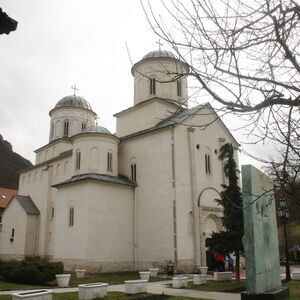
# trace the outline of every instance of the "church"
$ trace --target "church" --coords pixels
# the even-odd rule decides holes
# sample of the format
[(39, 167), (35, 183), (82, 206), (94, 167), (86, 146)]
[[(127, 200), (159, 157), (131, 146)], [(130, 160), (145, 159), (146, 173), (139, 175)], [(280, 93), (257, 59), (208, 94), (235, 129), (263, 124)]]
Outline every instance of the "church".
[(170, 51), (158, 50), (148, 53), (132, 67), (131, 72), (134, 79), (134, 102), (131, 107), (116, 113), (116, 133), (112, 133), (107, 129), (97, 124), (97, 116), (89, 102), (76, 94), (62, 98), (50, 111), (49, 143), (35, 150), (36, 158), (34, 166), (20, 172), (19, 192), (12, 200), (3, 213), (0, 237), (0, 258), (5, 259), (19, 259), (29, 255), (47, 256), (54, 261), (63, 261), (66, 270), (71, 271), (78, 268), (84, 268), (90, 273), (143, 270), (153, 267), (164, 268), (171, 259), (177, 271), (190, 272), (199, 266), (207, 265), (208, 243), (212, 233), (221, 230), (222, 208), (216, 204), (222, 184), (226, 182), (222, 161), (218, 159), (220, 147), (225, 143), (233, 143), (236, 159), (239, 145), (208, 102), (191, 108), (188, 104), (187, 74), (190, 68)]

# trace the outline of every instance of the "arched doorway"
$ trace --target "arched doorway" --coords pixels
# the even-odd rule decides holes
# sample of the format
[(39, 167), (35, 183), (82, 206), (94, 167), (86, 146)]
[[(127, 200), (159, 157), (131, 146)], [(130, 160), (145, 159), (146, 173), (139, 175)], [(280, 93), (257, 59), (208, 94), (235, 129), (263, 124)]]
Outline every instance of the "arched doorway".
[(214, 255), (211, 246), (211, 241), (212, 233), (214, 232), (218, 232), (220, 229), (220, 219), (215, 215), (211, 215), (207, 216), (204, 222), (203, 229), (206, 257), (206, 264), (208, 267), (208, 271), (213, 271), (215, 268), (215, 264)]

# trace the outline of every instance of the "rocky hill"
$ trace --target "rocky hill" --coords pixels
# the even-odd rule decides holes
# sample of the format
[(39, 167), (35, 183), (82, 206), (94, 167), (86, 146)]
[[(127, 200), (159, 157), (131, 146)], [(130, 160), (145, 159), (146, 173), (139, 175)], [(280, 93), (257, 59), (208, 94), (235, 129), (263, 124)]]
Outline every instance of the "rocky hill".
[(12, 146), (8, 141), (4, 140), (0, 133), (0, 187), (8, 188), (13, 189), (18, 189), (19, 177), (18, 171), (32, 166), (31, 162), (13, 151)]

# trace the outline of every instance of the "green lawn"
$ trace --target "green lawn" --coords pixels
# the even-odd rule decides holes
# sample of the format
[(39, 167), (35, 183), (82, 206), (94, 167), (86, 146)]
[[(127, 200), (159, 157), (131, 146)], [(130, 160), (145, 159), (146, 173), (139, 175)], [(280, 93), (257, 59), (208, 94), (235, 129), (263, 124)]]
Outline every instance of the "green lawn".
[(291, 281), (287, 282), (284, 282), (282, 286), (289, 287), (290, 291), (290, 300), (300, 300), (300, 282), (298, 281)]
[[(144, 296), (151, 295), (146, 293), (142, 293), (135, 295), (127, 295), (123, 293), (119, 292), (109, 292), (107, 296), (106, 297), (101, 299), (110, 300), (114, 300), (119, 299), (117, 300), (138, 299), (143, 299), (140, 297)], [(78, 293), (57, 293), (53, 294), (53, 300), (74, 300), (78, 299)], [(172, 300), (195, 300), (195, 298), (185, 297), (179, 297), (171, 296), (165, 299)], [(0, 296), (0, 300), (11, 300), (11, 296), (1, 295)], [(209, 299), (204, 299), (196, 298), (199, 300), (207, 300)]]

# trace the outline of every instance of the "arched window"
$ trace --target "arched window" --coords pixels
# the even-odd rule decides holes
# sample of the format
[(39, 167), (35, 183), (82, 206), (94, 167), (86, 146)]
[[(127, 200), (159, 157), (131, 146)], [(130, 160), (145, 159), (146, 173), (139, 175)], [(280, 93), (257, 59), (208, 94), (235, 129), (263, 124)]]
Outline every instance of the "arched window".
[(135, 182), (136, 182), (136, 173), (137, 175), (136, 170), (136, 163), (132, 163), (131, 166), (131, 180)]
[(69, 210), (69, 224), (70, 228), (72, 226), (74, 226), (74, 207), (70, 207)]
[(205, 168), (206, 174), (210, 175), (211, 173), (211, 155), (207, 153), (205, 155)]
[(150, 95), (155, 95), (156, 93), (156, 82), (155, 78), (150, 78)]
[(112, 171), (112, 154), (109, 150), (109, 152), (107, 152), (107, 171), (113, 172)]
[(76, 153), (76, 159), (75, 166), (75, 170), (79, 170), (80, 169), (81, 161), (81, 154), (80, 150), (77, 150)]
[(181, 80), (178, 80), (177, 83), (177, 96), (182, 96), (182, 84)]
[(53, 139), (54, 135), (54, 123), (51, 123), (50, 130), (50, 139)]
[(69, 120), (65, 120), (64, 123), (64, 134), (62, 135), (67, 136), (69, 135)]
[(86, 122), (83, 122), (81, 128), (82, 126), (81, 130), (82, 128), (82, 132), (86, 127)]

